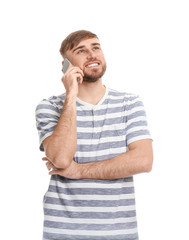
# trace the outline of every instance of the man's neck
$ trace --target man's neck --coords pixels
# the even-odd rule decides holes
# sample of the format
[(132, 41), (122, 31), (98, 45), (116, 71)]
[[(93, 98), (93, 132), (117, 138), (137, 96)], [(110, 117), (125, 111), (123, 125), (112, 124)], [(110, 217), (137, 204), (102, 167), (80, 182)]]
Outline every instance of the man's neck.
[(106, 91), (106, 88), (103, 84), (102, 86), (102, 81), (100, 78), (98, 81), (94, 82), (83, 82), (80, 86), (79, 84), (79, 89), (78, 98), (81, 100), (86, 102), (90, 104), (96, 105), (101, 100), (104, 95)]

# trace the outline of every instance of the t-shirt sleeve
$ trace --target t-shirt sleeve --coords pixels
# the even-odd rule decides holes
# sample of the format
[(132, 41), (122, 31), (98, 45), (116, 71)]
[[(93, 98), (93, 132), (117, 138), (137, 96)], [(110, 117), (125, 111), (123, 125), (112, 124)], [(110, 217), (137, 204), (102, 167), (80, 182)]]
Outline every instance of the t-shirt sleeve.
[(49, 100), (44, 99), (44, 100), (41, 101), (36, 108), (36, 126), (38, 131), (39, 139), (40, 150), (43, 151), (44, 151), (43, 143), (44, 139), (48, 137), (52, 134), (55, 129), (59, 119), (60, 115), (59, 109), (54, 103)]
[(139, 140), (148, 139), (152, 139), (150, 132), (148, 128), (148, 122), (147, 124), (146, 114), (143, 103), (138, 95), (133, 95), (128, 98), (127, 96), (126, 109), (126, 140), (127, 146), (132, 143)]

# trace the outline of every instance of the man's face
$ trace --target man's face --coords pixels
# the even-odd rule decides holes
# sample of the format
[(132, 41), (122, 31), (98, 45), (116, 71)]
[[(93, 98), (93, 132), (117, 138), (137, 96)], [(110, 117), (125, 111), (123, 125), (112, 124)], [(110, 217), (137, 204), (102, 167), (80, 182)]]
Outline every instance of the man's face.
[(102, 51), (99, 40), (96, 38), (88, 38), (90, 39), (85, 39), (83, 40), (76, 46), (71, 50), (67, 50), (66, 55), (67, 57), (74, 66), (77, 66), (83, 71), (84, 75), (83, 81), (92, 82), (94, 82), (98, 80), (102, 77), (106, 70), (106, 63), (103, 52)]

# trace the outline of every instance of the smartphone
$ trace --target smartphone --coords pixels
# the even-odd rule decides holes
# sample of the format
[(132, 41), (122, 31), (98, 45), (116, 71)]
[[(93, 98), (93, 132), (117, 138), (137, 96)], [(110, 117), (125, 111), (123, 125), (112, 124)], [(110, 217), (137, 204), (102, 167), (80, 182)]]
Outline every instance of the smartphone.
[(62, 69), (62, 71), (64, 74), (67, 70), (70, 64), (70, 61), (66, 58), (65, 57), (64, 63)]
[[(67, 58), (65, 58), (64, 63), (62, 68), (62, 72), (65, 73), (66, 73), (67, 69), (69, 68), (70, 62)], [(77, 78), (77, 82), (79, 82), (79, 78)]]

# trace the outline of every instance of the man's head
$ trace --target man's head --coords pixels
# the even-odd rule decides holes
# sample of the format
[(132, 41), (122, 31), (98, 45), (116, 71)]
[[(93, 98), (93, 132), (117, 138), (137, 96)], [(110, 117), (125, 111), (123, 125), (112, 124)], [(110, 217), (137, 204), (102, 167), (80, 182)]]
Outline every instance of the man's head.
[(72, 33), (65, 38), (61, 45), (60, 52), (64, 59), (68, 58), (73, 65), (76, 66), (80, 67), (84, 74), (83, 82), (84, 81), (90, 82), (94, 82), (96, 81), (102, 77), (106, 70), (106, 63), (103, 52), (102, 52), (99, 40), (96, 34), (93, 33), (85, 30), (81, 30)]

